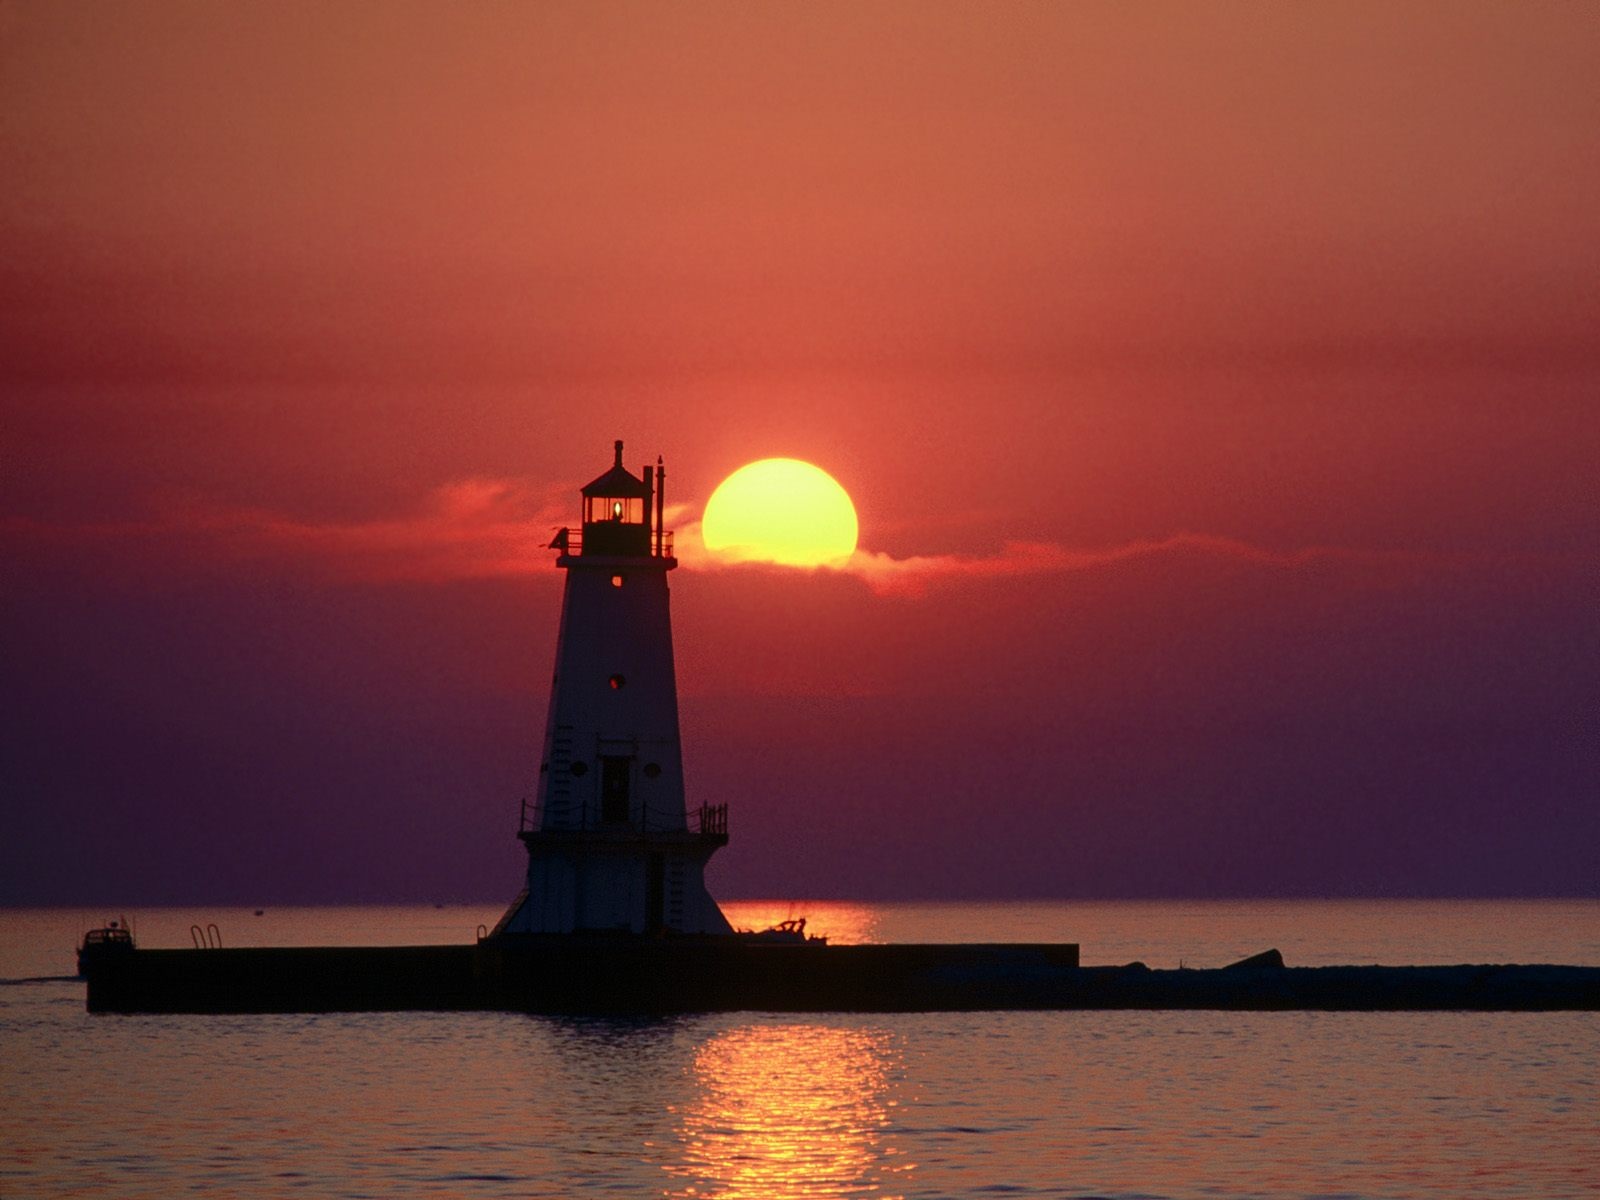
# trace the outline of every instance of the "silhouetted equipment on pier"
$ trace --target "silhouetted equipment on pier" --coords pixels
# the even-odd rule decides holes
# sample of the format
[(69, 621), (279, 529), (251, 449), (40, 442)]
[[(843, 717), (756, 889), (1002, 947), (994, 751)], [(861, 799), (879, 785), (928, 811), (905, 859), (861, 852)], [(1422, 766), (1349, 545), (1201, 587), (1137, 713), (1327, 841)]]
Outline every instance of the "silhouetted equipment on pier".
[(1233, 963), (1229, 964), (1223, 969), (1232, 971), (1271, 968), (1285, 968), (1285, 963), (1281, 952), (1274, 948), (1252, 955)]

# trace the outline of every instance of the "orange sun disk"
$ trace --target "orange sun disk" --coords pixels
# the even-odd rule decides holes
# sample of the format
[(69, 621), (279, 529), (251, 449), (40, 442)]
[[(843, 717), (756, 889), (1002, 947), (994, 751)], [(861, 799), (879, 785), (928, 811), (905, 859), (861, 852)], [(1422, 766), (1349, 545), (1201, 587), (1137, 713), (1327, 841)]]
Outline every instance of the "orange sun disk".
[(724, 562), (767, 562), (796, 567), (843, 566), (855, 551), (860, 530), (855, 509), (847, 491), (822, 468), (797, 459), (771, 458), (747, 464), (728, 476), (715, 490), (705, 506), (701, 533), (707, 552)]

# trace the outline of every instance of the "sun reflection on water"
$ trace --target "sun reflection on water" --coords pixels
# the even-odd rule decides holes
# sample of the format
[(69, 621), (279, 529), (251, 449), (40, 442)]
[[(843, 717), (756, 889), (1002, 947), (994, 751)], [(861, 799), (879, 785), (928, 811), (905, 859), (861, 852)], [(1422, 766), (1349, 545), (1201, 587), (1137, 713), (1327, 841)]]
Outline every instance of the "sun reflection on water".
[(685, 1182), (669, 1195), (727, 1200), (782, 1200), (799, 1196), (897, 1195), (895, 1177), (912, 1168), (890, 1142), (889, 1076), (896, 1054), (889, 1035), (880, 1030), (808, 1024), (760, 1025), (726, 1029), (704, 1043), (696, 1052), (692, 1075), (699, 1094), (680, 1110), (681, 1159), (668, 1164), (668, 1171)]

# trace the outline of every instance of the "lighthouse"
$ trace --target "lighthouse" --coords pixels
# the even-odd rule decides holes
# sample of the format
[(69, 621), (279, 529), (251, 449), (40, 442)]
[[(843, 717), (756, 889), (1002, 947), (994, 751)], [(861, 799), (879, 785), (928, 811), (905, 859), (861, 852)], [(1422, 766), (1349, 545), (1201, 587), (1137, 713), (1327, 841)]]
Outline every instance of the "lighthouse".
[(664, 521), (664, 469), (660, 459), (637, 477), (623, 465), (623, 443), (618, 440), (612, 467), (582, 489), (581, 528), (562, 528), (550, 544), (566, 574), (549, 707), (535, 798), (524, 803), (518, 835), (529, 855), (526, 886), (496, 927), (495, 934), (627, 933), (639, 935), (726, 934), (732, 929), (704, 885), (704, 864), (727, 840), (726, 805), (686, 807), (669, 608), (668, 572), (678, 566)]

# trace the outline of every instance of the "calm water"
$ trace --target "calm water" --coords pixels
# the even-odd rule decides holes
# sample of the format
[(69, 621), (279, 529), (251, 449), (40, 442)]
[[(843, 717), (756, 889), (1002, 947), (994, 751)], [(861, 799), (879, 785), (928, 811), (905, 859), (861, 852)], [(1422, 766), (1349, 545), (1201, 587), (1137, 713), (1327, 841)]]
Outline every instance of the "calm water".
[[(88, 1017), (80, 982), (0, 985), (0, 1197), (309, 1196), (969, 1196), (1575, 1197), (1600, 1195), (1600, 1020), (1592, 1014), (1045, 1013), (804, 1017), (733, 1014), (647, 1022), (560, 1020), (501, 1014), (375, 1014), (322, 1016)], [(1255, 903), (1211, 904), (725, 905), (736, 924), (761, 925), (794, 913), (838, 940), (1079, 940), (1087, 962), (1212, 965), (1276, 944), (1291, 962), (1600, 961), (1600, 903)], [(499, 914), (491, 908), (356, 909), (139, 913), (144, 944), (187, 945), (191, 920), (216, 920), (228, 945), (461, 941)], [(67, 974), (76, 935), (104, 913), (0, 912), (0, 978)]]

